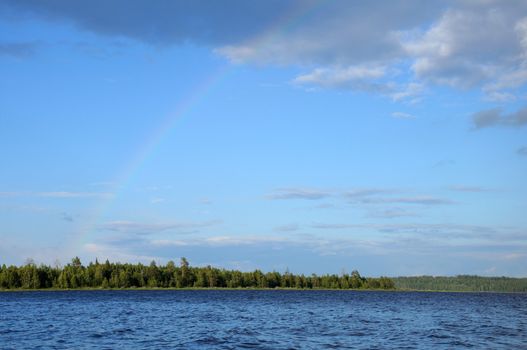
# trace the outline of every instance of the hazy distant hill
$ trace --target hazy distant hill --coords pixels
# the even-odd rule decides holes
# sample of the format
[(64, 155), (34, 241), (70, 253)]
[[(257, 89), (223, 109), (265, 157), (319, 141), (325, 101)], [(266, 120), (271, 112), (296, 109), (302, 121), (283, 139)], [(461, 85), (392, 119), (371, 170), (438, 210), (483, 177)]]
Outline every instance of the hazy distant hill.
[(527, 278), (493, 277), (485, 277), (469, 275), (459, 275), (454, 277), (450, 277), (438, 276), (439, 277), (430, 276), (398, 277), (392, 278), (395, 284), (396, 289), (405, 290), (461, 291), (484, 291), (507, 292), (527, 292)]

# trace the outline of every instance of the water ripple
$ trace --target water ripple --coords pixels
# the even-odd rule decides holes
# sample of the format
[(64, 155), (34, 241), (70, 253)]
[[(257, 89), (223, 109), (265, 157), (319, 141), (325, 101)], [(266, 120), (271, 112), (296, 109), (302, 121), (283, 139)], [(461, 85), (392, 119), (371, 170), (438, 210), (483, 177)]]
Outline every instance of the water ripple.
[(447, 349), (458, 348), (527, 349), (527, 294), (438, 293), (325, 291), (262, 291), (202, 290), (198, 291), (101, 291), (0, 293), (0, 344), (2, 349), (60, 349), (64, 348), (87, 349), (91, 348), (104, 349), (126, 348), (131, 349), (374, 349), (396, 348), (401, 349)]

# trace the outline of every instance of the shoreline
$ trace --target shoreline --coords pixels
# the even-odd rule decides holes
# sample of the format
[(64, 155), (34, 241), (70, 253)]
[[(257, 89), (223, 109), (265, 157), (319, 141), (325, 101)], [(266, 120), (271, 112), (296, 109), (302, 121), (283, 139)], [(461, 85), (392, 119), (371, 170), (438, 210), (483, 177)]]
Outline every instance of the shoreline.
[(11, 292), (15, 293), (20, 292), (69, 292), (92, 291), (99, 291), (103, 292), (112, 291), (170, 291), (286, 291), (293, 292), (316, 291), (352, 292), (367, 292), (410, 293), (465, 293), (494, 294), (527, 294), (527, 291), (523, 292), (495, 291), (465, 291), (443, 290), (423, 290), (401, 289), (339, 289), (317, 288), (307, 288), (303, 289), (297, 288), (227, 288), (229, 287), (216, 288), (212, 287), (208, 288), (199, 287), (195, 288), (191, 287), (187, 288), (175, 288), (171, 287), (163, 288), (99, 288), (93, 287), (95, 288), (70, 288), (66, 289), (60, 288), (50, 288), (28, 289), (17, 288), (15, 289), (0, 289), (0, 293), (7, 293)]

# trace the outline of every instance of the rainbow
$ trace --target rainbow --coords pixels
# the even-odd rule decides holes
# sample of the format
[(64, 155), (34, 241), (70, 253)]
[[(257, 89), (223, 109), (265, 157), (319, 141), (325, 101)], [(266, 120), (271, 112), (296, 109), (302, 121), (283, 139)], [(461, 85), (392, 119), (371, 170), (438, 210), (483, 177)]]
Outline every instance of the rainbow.
[(149, 157), (153, 155), (155, 151), (163, 142), (181, 119), (191, 111), (191, 109), (207, 96), (207, 94), (218, 81), (228, 74), (231, 69), (228, 65), (223, 65), (187, 93), (184, 98), (180, 100), (174, 108), (161, 122), (158, 126), (147, 135), (139, 148), (128, 161), (122, 169), (114, 178), (110, 183), (110, 188), (106, 195), (99, 200), (96, 207), (92, 210), (91, 219), (85, 224), (80, 227), (73, 242), (68, 245), (70, 249), (76, 249), (84, 244), (83, 240), (96, 230), (104, 216), (121, 193), (126, 190), (133, 181), (134, 176)]
[[(82, 247), (86, 238), (97, 228), (115, 200), (132, 182), (134, 176), (145, 162), (163, 142), (170, 133), (177, 125), (179, 120), (188, 114), (190, 110), (204, 100), (211, 88), (228, 75), (233, 68), (233, 64), (225, 64), (220, 67), (203, 81), (194, 87), (177, 103), (172, 112), (168, 114), (156, 128), (146, 136), (140, 147), (126, 163), (122, 170), (117, 174), (112, 182), (111, 194), (102, 198), (96, 208), (92, 211), (91, 220), (81, 227), (74, 240), (68, 246), (68, 254)], [(309, 15), (314, 13), (323, 4), (328, 2), (324, 1), (312, 1), (294, 6), (282, 15), (270, 26), (260, 34), (241, 44), (239, 46), (259, 47), (263, 46), (276, 35), (282, 32), (293, 28)]]

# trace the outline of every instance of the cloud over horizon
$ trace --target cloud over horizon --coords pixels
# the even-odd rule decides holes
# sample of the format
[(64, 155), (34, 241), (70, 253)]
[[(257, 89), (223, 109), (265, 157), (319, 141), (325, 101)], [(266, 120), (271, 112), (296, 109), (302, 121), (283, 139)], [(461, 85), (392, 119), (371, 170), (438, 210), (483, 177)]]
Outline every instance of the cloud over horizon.
[(327, 191), (309, 188), (279, 188), (274, 191), (266, 196), (267, 199), (276, 200), (296, 199), (300, 199), (315, 200), (324, 199), (331, 196), (331, 192)]
[(113, 221), (102, 224), (98, 226), (98, 229), (104, 231), (111, 231), (123, 233), (142, 235), (148, 235), (158, 233), (165, 231), (178, 231), (181, 233), (193, 233), (198, 232), (197, 230), (201, 228), (213, 226), (222, 222), (218, 220), (209, 220), (211, 221), (197, 222), (186, 222), (164, 223), (146, 223), (130, 221)]
[[(6, 0), (3, 5), (5, 18), (13, 20), (36, 18), (70, 23), (81, 29), (110, 37), (123, 37), (162, 47), (189, 43), (206, 46), (235, 63), (283, 65), (297, 65), (306, 71), (291, 79), (297, 84), (302, 85), (372, 92), (387, 96), (396, 101), (418, 99), (428, 84), (452, 87), (458, 89), (478, 89), (493, 101), (510, 101), (516, 99), (517, 89), (527, 83), (527, 3), (488, 0), (484, 2), (463, 1), (426, 2), (411, 0), (356, 2), (342, 1), (301, 0), (253, 2), (229, 0), (220, 3), (196, 1), (135, 1), (133, 5), (123, 0), (109, 2), (101, 1)], [(28, 48), (15, 43), (0, 50), (16, 55), (30, 52)]]
[(73, 198), (110, 198), (114, 196), (114, 194), (109, 192), (88, 192), (66, 191), (40, 192), (36, 192), (24, 191), (26, 192), (18, 191), (14, 191), (12, 192), (0, 192), (0, 197), (37, 197), (58, 198), (62, 198), (66, 199)]
[[(416, 274), (419, 269), (415, 264), (417, 258), (421, 265), (428, 266), (426, 271), (439, 271), (422, 258), (439, 250), (450, 259), (461, 261), (468, 256), (483, 262), (510, 262), (519, 261), (526, 256), (522, 251), (527, 245), (527, 236), (509, 228), (489, 227), (473, 225), (439, 224), (394, 224), (390, 225), (370, 224), (365, 225), (343, 224), (312, 224), (313, 228), (321, 230), (333, 229), (362, 231), (371, 229), (385, 236), (366, 239), (353, 235), (328, 238), (324, 235), (294, 235), (287, 237), (272, 235), (223, 235), (177, 239), (143, 239), (139, 241), (123, 241), (119, 240), (92, 242), (85, 245), (85, 250), (93, 255), (103, 258), (113, 253), (123, 257), (125, 261), (146, 259), (147, 263), (154, 259), (161, 261), (172, 260), (184, 256), (201, 264), (208, 264), (213, 258), (217, 267), (226, 267), (227, 262), (236, 251), (237, 258), (252, 262), (251, 266), (270, 271), (276, 269), (284, 270), (289, 266), (295, 270), (307, 273), (329, 271), (319, 268), (308, 271), (301, 267), (304, 262), (318, 256), (318, 261), (322, 263), (327, 259), (344, 263), (353, 267), (362, 266), (369, 273), (379, 274), (379, 269), (364, 266), (360, 262), (360, 257), (373, 255), (385, 265), (395, 257), (397, 261), (407, 260), (412, 268), (404, 273)], [(297, 263), (290, 261), (286, 266), (284, 256), (285, 251), (296, 255)], [(271, 262), (262, 260), (263, 256), (272, 257)], [(517, 266), (516, 273), (524, 271), (521, 266)]]
[(380, 204), (384, 203), (393, 204), (406, 204), (429, 205), (446, 205), (455, 204), (455, 202), (451, 200), (447, 199), (428, 196), (416, 196), (414, 197), (383, 197), (365, 198), (360, 200), (361, 203), (368, 204)]
[(458, 192), (470, 192), (477, 193), (493, 191), (492, 189), (480, 186), (476, 186), (458, 185), (453, 185), (448, 187), (448, 190)]

